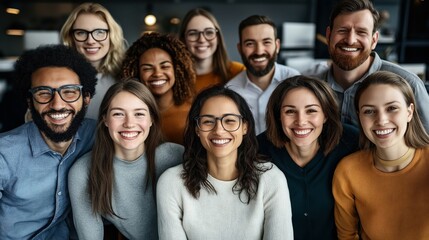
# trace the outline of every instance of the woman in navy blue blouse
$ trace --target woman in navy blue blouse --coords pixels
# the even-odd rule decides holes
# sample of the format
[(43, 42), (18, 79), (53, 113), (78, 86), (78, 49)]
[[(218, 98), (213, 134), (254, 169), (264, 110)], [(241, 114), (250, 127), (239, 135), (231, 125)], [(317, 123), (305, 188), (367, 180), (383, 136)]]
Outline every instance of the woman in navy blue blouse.
[(292, 209), (292, 217), (294, 232), (294, 239), (337, 239), (334, 218), (334, 201), (332, 193), (332, 177), (337, 164), (342, 158), (358, 149), (358, 129), (341, 123), (339, 109), (335, 94), (327, 84), (321, 80), (305, 76), (295, 76), (284, 81), (276, 88), (269, 99), (266, 116), (267, 130), (258, 136), (260, 153), (268, 155), (272, 160), (283, 172), (287, 179), (290, 194)]

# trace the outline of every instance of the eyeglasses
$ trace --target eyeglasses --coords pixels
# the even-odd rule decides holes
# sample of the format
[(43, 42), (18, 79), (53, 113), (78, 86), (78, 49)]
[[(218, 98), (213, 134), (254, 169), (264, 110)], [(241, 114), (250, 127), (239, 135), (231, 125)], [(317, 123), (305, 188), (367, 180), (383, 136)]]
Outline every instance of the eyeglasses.
[(196, 122), (198, 127), (201, 131), (206, 132), (210, 131), (214, 129), (218, 120), (220, 120), (223, 129), (229, 132), (233, 132), (239, 129), (243, 118), (241, 115), (231, 114), (227, 114), (220, 117), (216, 117), (208, 115), (204, 115), (195, 117)]
[(54, 97), (55, 92), (57, 92), (60, 96), (62, 100), (68, 103), (71, 103), (77, 101), (81, 95), (83, 85), (64, 85), (57, 88), (53, 88), (46, 86), (34, 87), (36, 88), (29, 89), (29, 91), (32, 95), (34, 100), (40, 104), (45, 104), (51, 102)]
[(186, 39), (189, 41), (194, 42), (199, 40), (201, 34), (203, 34), (204, 38), (208, 41), (213, 40), (217, 35), (218, 30), (214, 28), (207, 28), (202, 31), (193, 30), (189, 30), (186, 34)]
[(89, 31), (82, 29), (74, 29), (73, 32), (73, 36), (75, 40), (79, 42), (83, 42), (87, 40), (90, 33), (94, 40), (99, 42), (102, 41), (106, 40), (108, 35), (109, 30), (107, 29), (95, 29), (91, 31)]

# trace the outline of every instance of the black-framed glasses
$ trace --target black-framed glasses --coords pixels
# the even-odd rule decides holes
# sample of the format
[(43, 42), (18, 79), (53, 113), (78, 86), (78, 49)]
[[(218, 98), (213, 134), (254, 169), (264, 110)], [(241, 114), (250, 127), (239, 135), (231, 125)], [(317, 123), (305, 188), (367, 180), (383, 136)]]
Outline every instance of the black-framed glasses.
[(82, 91), (82, 85), (64, 85), (57, 88), (54, 88), (46, 86), (34, 87), (36, 88), (29, 89), (29, 91), (32, 95), (34, 100), (39, 103), (41, 104), (45, 104), (51, 102), (54, 97), (55, 92), (57, 92), (60, 96), (62, 100), (68, 103), (71, 103), (76, 101), (80, 98)]
[(192, 30), (187, 31), (186, 35), (186, 39), (189, 41), (193, 42), (198, 41), (198, 38), (199, 40), (201, 33), (207, 41), (213, 40), (217, 35), (218, 30), (214, 28), (206, 28), (202, 31)]
[(241, 115), (231, 114), (226, 114), (221, 117), (216, 117), (209, 115), (203, 115), (195, 117), (196, 122), (198, 127), (201, 131), (206, 132), (210, 131), (214, 129), (216, 125), (218, 120), (220, 120), (221, 125), (223, 129), (229, 132), (233, 132), (239, 129), (240, 128), (243, 117)]
[(94, 40), (99, 42), (107, 39), (109, 30), (107, 29), (95, 29), (91, 31), (89, 31), (82, 29), (75, 29), (72, 31), (74, 39), (79, 42), (83, 42), (87, 40), (90, 33)]

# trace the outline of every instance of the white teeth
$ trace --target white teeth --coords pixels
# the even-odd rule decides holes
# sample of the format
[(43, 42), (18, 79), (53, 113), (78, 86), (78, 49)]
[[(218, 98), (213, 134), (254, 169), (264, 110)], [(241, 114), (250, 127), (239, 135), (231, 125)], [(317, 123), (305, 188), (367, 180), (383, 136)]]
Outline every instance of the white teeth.
[(351, 52), (356, 51), (359, 49), (357, 48), (351, 48), (343, 47), (342, 49), (346, 51), (350, 51)]
[(375, 130), (375, 133), (378, 135), (385, 135), (390, 133), (393, 132), (393, 129), (387, 129), (383, 130)]
[(311, 132), (311, 129), (307, 129), (305, 130), (294, 130), (295, 134), (300, 135), (305, 135)]
[(164, 80), (160, 80), (156, 81), (152, 81), (151, 80), (150, 85), (159, 86), (164, 84), (168, 81)]
[(69, 113), (63, 113), (59, 114), (49, 114), (50, 117), (57, 120), (63, 119), (69, 116), (71, 114)]
[(197, 51), (198, 50), (202, 51), (208, 49), (208, 47), (197, 47)]
[(225, 144), (230, 142), (232, 140), (228, 139), (215, 139), (211, 140), (213, 143), (218, 144)]
[(131, 138), (137, 136), (138, 134), (138, 132), (128, 132), (124, 133), (126, 132), (121, 132), (120, 135), (127, 138)]
[(97, 52), (99, 48), (85, 48), (86, 51), (92, 53)]
[(253, 60), (256, 62), (261, 62), (267, 59), (264, 57), (260, 57), (262, 58), (254, 58)]

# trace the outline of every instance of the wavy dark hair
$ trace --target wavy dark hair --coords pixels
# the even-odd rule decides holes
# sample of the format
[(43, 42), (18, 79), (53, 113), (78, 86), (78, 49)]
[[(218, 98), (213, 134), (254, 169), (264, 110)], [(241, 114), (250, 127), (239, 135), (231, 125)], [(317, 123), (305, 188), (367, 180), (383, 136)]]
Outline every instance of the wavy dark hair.
[[(213, 97), (222, 96), (231, 99), (236, 105), (243, 119), (243, 123), (247, 123), (247, 133), (243, 136), (243, 140), (241, 144), (238, 148), (238, 154), (236, 164), (239, 176), (237, 181), (232, 190), (236, 194), (243, 203), (249, 203), (256, 195), (258, 188), (260, 174), (268, 169), (257, 165), (267, 160), (258, 154), (258, 144), (255, 132), (254, 120), (251, 112), (245, 100), (237, 93), (221, 86), (214, 86), (206, 89), (199, 93), (193, 103), (188, 115), (187, 124), (185, 131), (184, 143), (185, 149), (184, 156), (183, 171), (181, 175), (186, 187), (193, 197), (198, 198), (202, 187), (210, 192), (217, 193), (212, 184), (207, 179), (208, 173), (207, 152), (196, 133), (197, 124), (195, 119), (200, 113), (202, 106)], [(246, 194), (247, 198), (242, 200), (242, 191)]]
[(231, 77), (230, 67), (231, 61), (228, 56), (228, 54), (220, 25), (213, 14), (209, 11), (205, 9), (201, 8), (196, 8), (189, 10), (183, 19), (181, 26), (179, 30), (179, 39), (184, 43), (186, 43), (186, 31), (189, 23), (194, 17), (198, 16), (202, 16), (210, 20), (218, 31), (217, 34), (218, 45), (213, 55), (213, 72), (217, 73), (221, 78), (223, 83), (226, 83)]
[[(409, 123), (404, 136), (405, 143), (408, 147), (419, 148), (425, 147), (429, 145), (429, 137), (420, 119), (418, 112), (418, 107), (416, 103), (412, 88), (410, 86), (406, 80), (397, 74), (386, 71), (379, 71), (371, 74), (362, 81), (356, 92), (354, 100), (354, 105), (359, 117), (359, 102), (363, 93), (364, 92), (373, 85), (389, 85), (398, 89), (402, 94), (407, 105), (414, 104), (413, 116)], [(376, 147), (366, 136), (363, 131), (360, 123), (359, 122), (360, 130), (360, 144), (363, 149), (375, 149)]]
[(380, 16), (379, 12), (375, 9), (371, 1), (367, 0), (340, 0), (334, 7), (330, 15), (330, 29), (332, 30), (335, 19), (338, 15), (353, 13), (359, 11), (365, 10), (369, 10), (373, 18), (373, 29), (372, 33), (374, 34), (379, 28), (380, 24)]
[(285, 79), (276, 88), (271, 95), (267, 105), (266, 117), (267, 129), (266, 131), (268, 139), (278, 148), (282, 148), (286, 142), (289, 142), (290, 140), (283, 131), (281, 120), (282, 103), (287, 94), (293, 89), (302, 88), (307, 89), (313, 93), (321, 104), (321, 108), (327, 120), (323, 125), (323, 129), (318, 139), (319, 144), (325, 155), (332, 151), (339, 142), (342, 134), (343, 128), (340, 119), (340, 113), (338, 104), (336, 99), (336, 95), (326, 82), (323, 81), (316, 78), (300, 75)]
[(160, 116), (155, 99), (145, 85), (134, 79), (128, 79), (124, 81), (116, 83), (109, 88), (104, 97), (101, 103), (97, 124), (95, 141), (91, 155), (91, 165), (88, 180), (88, 191), (91, 201), (93, 212), (103, 215), (113, 215), (119, 217), (113, 210), (112, 203), (112, 197), (114, 177), (113, 164), (113, 159), (115, 154), (114, 149), (114, 143), (105, 124), (105, 119), (113, 98), (120, 92), (128, 92), (134, 95), (142, 101), (148, 106), (152, 124), (150, 131), (145, 142), (145, 153), (147, 157), (147, 175), (149, 176), (146, 180), (146, 191), (150, 182), (154, 192), (155, 190), (155, 150), (162, 142), (162, 135), (160, 127)]
[(169, 34), (162, 34), (154, 32), (144, 34), (138, 39), (132, 45), (126, 52), (124, 60), (122, 64), (122, 69), (121, 78), (136, 78), (143, 82), (140, 78), (139, 61), (141, 55), (150, 49), (157, 48), (164, 50), (169, 54), (173, 62), (175, 77), (175, 83), (173, 87), (173, 97), (175, 105), (180, 105), (189, 100), (195, 95), (195, 87), (196, 75), (193, 66), (193, 61), (190, 53), (182, 42), (174, 36)]
[(60, 44), (58, 45), (43, 45), (35, 49), (29, 50), (23, 53), (18, 59), (15, 64), (15, 69), (14, 73), (15, 81), (23, 97), (32, 100), (31, 94), (28, 92), (32, 84), (32, 74), (39, 69), (45, 67), (65, 67), (76, 73), (79, 77), (80, 83), (83, 87), (82, 90), (82, 94), (84, 97), (89, 96), (92, 98), (95, 93), (95, 86), (97, 82), (96, 76), (97, 72), (95, 68), (79, 53), (75, 49)]

